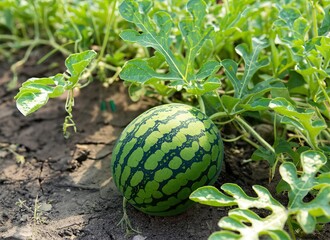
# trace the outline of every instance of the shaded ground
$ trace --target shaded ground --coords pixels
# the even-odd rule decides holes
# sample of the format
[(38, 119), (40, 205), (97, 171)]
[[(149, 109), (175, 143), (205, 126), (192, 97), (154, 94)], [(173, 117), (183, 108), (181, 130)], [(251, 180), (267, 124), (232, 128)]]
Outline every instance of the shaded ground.
[[(206, 239), (214, 231), (218, 230), (217, 223), (220, 218), (227, 214), (228, 209), (211, 208), (196, 204), (184, 214), (173, 217), (153, 217), (143, 214), (128, 206), (127, 211), (133, 227), (141, 232), (126, 236), (125, 228), (118, 225), (122, 216), (122, 199), (111, 180), (110, 169), (111, 152), (114, 142), (122, 130), (131, 120), (150, 106), (147, 102), (134, 103), (130, 101), (123, 86), (117, 83), (107, 89), (101, 87), (100, 84), (94, 83), (77, 93), (74, 117), (79, 130), (67, 140), (63, 138), (62, 125), (65, 116), (64, 99), (51, 100), (43, 109), (28, 117), (23, 117), (16, 108), (13, 98), (17, 90), (7, 91), (5, 86), (11, 79), (8, 63), (0, 62), (0, 239), (112, 239), (157, 240), (178, 239), (183, 240)], [(226, 148), (226, 165), (218, 183), (235, 182), (242, 184), (245, 189), (249, 189), (250, 184), (260, 184), (267, 185), (267, 171), (262, 167), (253, 165), (260, 163), (243, 164), (244, 159), (248, 159), (252, 150), (239, 143)], [(47, 64), (36, 68), (33, 60), (30, 64), (20, 71), (21, 81), (33, 76), (44, 76), (63, 71), (61, 67), (50, 70)], [(116, 112), (100, 110), (100, 102), (113, 100), (118, 108)], [(327, 239), (328, 231), (304, 239)], [(58, 58), (59, 63), (63, 62), (63, 58)]]

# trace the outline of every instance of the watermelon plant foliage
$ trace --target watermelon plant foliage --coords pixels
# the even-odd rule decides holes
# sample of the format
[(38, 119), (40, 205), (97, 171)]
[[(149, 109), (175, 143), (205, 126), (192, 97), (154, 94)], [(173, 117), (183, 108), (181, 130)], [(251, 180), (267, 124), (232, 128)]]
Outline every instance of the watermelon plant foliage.
[[(301, 163), (304, 170), (299, 174), (294, 164), (289, 162), (283, 163), (280, 167), (280, 174), (287, 185), (285, 190), (287, 191), (289, 200), (288, 205), (284, 207), (281, 203), (274, 199), (267, 189), (258, 185), (252, 187), (258, 197), (249, 197), (237, 184), (226, 183), (221, 186), (222, 192), (211, 186), (202, 187), (191, 194), (190, 199), (207, 205), (219, 207), (228, 206), (237, 206), (237, 208), (230, 210), (228, 216), (221, 219), (219, 225), (223, 230), (213, 233), (209, 239), (258, 239), (262, 236), (267, 236), (272, 239), (291, 239), (290, 236), (283, 228), (287, 222), (290, 226), (296, 222), (302, 228), (305, 233), (311, 233), (316, 230), (316, 225), (322, 223), (330, 219), (330, 181), (324, 182), (324, 179), (328, 177), (328, 173), (317, 175), (318, 171), (327, 161), (326, 157), (318, 151), (311, 150), (301, 153)], [(252, 209), (266, 209), (272, 212), (268, 216), (262, 217)], [(315, 198), (306, 202), (305, 197), (313, 191)]]
[(75, 125), (72, 116), (72, 108), (74, 104), (74, 100), (73, 91), (79, 87), (79, 80), (82, 74), (90, 63), (96, 56), (96, 51), (88, 50), (83, 52), (75, 54), (72, 54), (66, 59), (65, 64), (67, 71), (62, 74), (57, 74), (53, 76), (41, 78), (32, 78), (23, 83), (15, 97), (18, 110), (25, 116), (34, 112), (46, 104), (50, 98), (56, 98), (67, 92), (67, 99), (65, 108), (68, 115), (65, 119), (63, 126), (63, 130), (64, 134), (68, 134), (67, 129), (69, 127), (73, 127), (75, 131)]
[(171, 15), (165, 11), (158, 11), (154, 13), (152, 19), (148, 14), (153, 5), (152, 1), (125, 1), (120, 5), (119, 10), (123, 18), (130, 22), (135, 23), (138, 28), (141, 29), (142, 33), (132, 29), (125, 30), (119, 35), (126, 41), (138, 43), (145, 47), (151, 47), (160, 54), (168, 66), (168, 72), (162, 73), (153, 67), (147, 59), (134, 59), (127, 62), (119, 76), (126, 81), (142, 84), (149, 82), (157, 84), (159, 80), (169, 80), (169, 86), (179, 89), (185, 88), (189, 93), (201, 95), (206, 92), (217, 89), (220, 85), (219, 77), (214, 76), (220, 66), (219, 62), (212, 60), (206, 61), (196, 69), (195, 62), (197, 55), (205, 43), (213, 32), (211, 26), (205, 26), (204, 21), (206, 14), (206, 3), (203, 1), (189, 1), (186, 6), (189, 16), (181, 20), (178, 24), (178, 30), (181, 34), (182, 40), (186, 43), (184, 56), (179, 51), (173, 52), (171, 48), (173, 44), (171, 32), (174, 25)]
[[(221, 230), (211, 235), (209, 239), (294, 239), (297, 234), (308, 234), (320, 229), (322, 225), (330, 222), (329, 210), (330, 154), (330, 72), (329, 68), (330, 60), (329, 48), (330, 44), (330, 2), (314, 0), (267, 0), (263, 1), (245, 0), (192, 0), (176, 1), (126, 0), (93, 1), (103, 10), (99, 11), (93, 7), (91, 11), (94, 21), (91, 28), (86, 27), (89, 17), (73, 7), (61, 8), (60, 4), (53, 4), (57, 11), (44, 12), (48, 14), (64, 11), (70, 16), (63, 28), (56, 31), (57, 35), (74, 43), (74, 50), (82, 53), (70, 55), (66, 62), (68, 73), (42, 78), (32, 78), (25, 82), (16, 96), (17, 106), (24, 115), (30, 114), (46, 104), (49, 98), (57, 97), (65, 92), (69, 92), (66, 104), (68, 115), (65, 121), (64, 130), (69, 126), (75, 127), (72, 117), (73, 89), (81, 85), (80, 77), (85, 68), (90, 72), (98, 67), (112, 70), (111, 80), (119, 76), (127, 85), (132, 100), (137, 101), (143, 96), (151, 97), (167, 103), (178, 102), (196, 106), (214, 122), (219, 129), (233, 129), (232, 133), (221, 138), (225, 141), (232, 142), (242, 138), (256, 149), (248, 161), (267, 161), (270, 169), (269, 180), (279, 171), (281, 179), (277, 184), (277, 191), (287, 196), (288, 204), (281, 202), (263, 186), (252, 186), (256, 196), (249, 196), (238, 184), (224, 183), (220, 191), (213, 187), (205, 186), (197, 190), (190, 196), (193, 201), (217, 207), (230, 206), (235, 207), (219, 223)], [(17, 14), (12, 5), (0, 4), (0, 11), (5, 8), (7, 18), (0, 17), (0, 22), (13, 33), (15, 41), (26, 31), (14, 28), (13, 16)], [(255, 127), (261, 123), (273, 126), (274, 137), (270, 140), (262, 136)], [(36, 27), (35, 32), (41, 33), (37, 26), (45, 26), (45, 33), (51, 33), (51, 21), (41, 25), (37, 17), (30, 17), (28, 22)], [(47, 43), (66, 55), (72, 52), (54, 42), (55, 36), (50, 34)], [(93, 47), (87, 43), (102, 45), (95, 65), (87, 66), (97, 54), (93, 51), (82, 51)], [(37, 34), (30, 50), (45, 41)], [(19, 6), (20, 12), (31, 13), (29, 7)], [(257, 207), (270, 212), (267, 216), (260, 215)], [(98, 75), (101, 80), (108, 79), (104, 70)], [(95, 17), (100, 13), (106, 23)], [(107, 30), (100, 35), (95, 28)], [(35, 5), (36, 10), (42, 10), (43, 5)], [(88, 8), (88, 3), (81, 3), (82, 8)]]
[[(191, 200), (214, 206), (239, 206), (235, 209), (230, 211), (228, 217), (221, 219), (219, 225), (223, 230), (212, 235), (209, 239), (257, 239), (266, 235), (273, 239), (291, 239), (299, 228), (306, 233), (313, 233), (319, 224), (329, 222), (329, 185), (324, 183), (329, 180), (328, 168), (329, 148), (319, 140), (325, 137), (329, 141), (329, 128), (324, 117), (328, 118), (329, 107), (330, 103), (328, 94), (329, 88), (327, 70), (329, 62), (324, 48), (329, 38), (324, 33), (328, 33), (327, 12), (322, 23), (322, 37), (316, 29), (320, 21), (315, 15), (316, 8), (321, 8), (315, 1), (292, 3), (278, 0), (273, 6), (272, 1), (266, 1), (264, 6), (252, 1), (247, 1), (248, 7), (232, 19), (232, 26), (240, 22), (235, 30), (243, 32), (240, 36), (243, 42), (233, 49), (240, 59), (217, 59), (221, 52), (206, 52), (205, 48), (212, 49), (234, 33), (224, 27), (220, 29), (211, 24), (207, 19), (217, 19), (221, 26), (221, 21), (230, 21), (230, 9), (235, 6), (235, 1), (226, 1), (222, 6), (222, 11), (228, 11), (226, 17), (220, 14), (219, 5), (214, 6), (214, 1), (191, 0), (187, 2), (186, 11), (179, 16), (153, 7), (152, 1), (140, 1), (124, 0), (120, 6), (120, 12), (123, 18), (136, 25), (136, 29), (125, 30), (120, 36), (126, 41), (137, 43), (144, 47), (155, 50), (153, 57), (128, 60), (119, 76), (135, 88), (130, 89), (133, 96), (137, 86), (153, 90), (166, 98), (179, 90), (187, 100), (197, 99), (200, 108), (208, 114), (215, 121), (221, 120), (219, 126), (233, 122), (243, 136), (246, 131), (259, 142), (251, 159), (268, 161), (271, 168), (271, 178), (275, 173), (276, 165), (281, 161), (280, 170), (282, 179), (277, 188), (288, 193), (289, 203), (287, 207), (274, 198), (267, 189), (261, 186), (252, 187), (258, 197), (250, 197), (236, 184), (225, 183), (221, 188), (223, 192), (209, 186), (198, 189), (191, 196)], [(244, 118), (249, 116), (264, 117), (273, 121), (275, 129), (279, 123), (287, 126), (286, 130), (296, 132), (298, 139), (304, 139), (303, 146), (296, 151), (296, 146), (292, 140), (284, 140), (278, 135), (272, 145), (265, 141)], [(254, 5), (271, 9), (273, 19), (260, 35), (254, 35), (249, 32), (243, 22), (253, 15), (248, 13)], [(266, 217), (261, 217), (252, 208), (268, 209), (272, 213)], [(311, 23), (298, 9), (304, 10), (310, 8), (312, 12)], [(302, 104), (292, 99), (296, 94), (300, 97), (308, 97), (310, 101)], [(200, 64), (199, 60), (204, 53), (209, 53), (208, 57)], [(308, 202), (304, 199), (309, 193), (313, 200)], [(284, 229), (285, 225), (289, 225), (289, 234)], [(225, 90), (220, 96), (218, 88)], [(305, 8), (300, 7), (294, 4), (303, 4)], [(264, 24), (261, 18), (258, 24)], [(224, 89), (221, 80), (226, 84)], [(322, 184), (317, 181), (322, 178)]]

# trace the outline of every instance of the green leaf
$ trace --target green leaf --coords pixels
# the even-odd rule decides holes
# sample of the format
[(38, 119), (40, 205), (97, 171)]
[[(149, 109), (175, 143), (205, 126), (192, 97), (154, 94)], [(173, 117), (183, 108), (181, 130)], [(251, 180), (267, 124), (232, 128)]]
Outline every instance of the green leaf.
[(149, 80), (155, 78), (155, 79), (168, 80), (180, 80), (180, 78), (176, 78), (175, 74), (169, 73), (165, 74), (157, 73), (151, 66), (150, 67), (146, 61), (139, 59), (134, 59), (130, 61), (129, 61), (124, 65), (123, 69), (120, 74), (120, 77), (125, 80), (129, 82), (133, 82), (143, 84), (147, 82)]
[(305, 51), (304, 45), (305, 37), (310, 27), (307, 20), (301, 16), (299, 10), (293, 7), (284, 7), (280, 12), (279, 19), (274, 22), (274, 26), (278, 34), (278, 38), (276, 39), (277, 43), (287, 46), (293, 55), (294, 60), (298, 62), (303, 60), (304, 51)]
[(325, 13), (325, 15), (321, 25), (318, 30), (318, 34), (320, 35), (324, 35), (324, 36), (328, 34), (330, 30), (330, 14), (329, 7), (325, 8), (327, 9), (324, 9)]
[[(217, 89), (220, 85), (220, 80), (215, 75), (219, 69), (220, 65), (217, 61), (209, 60), (205, 60), (199, 69), (196, 69), (198, 57), (205, 44), (210, 45), (209, 39), (214, 30), (209, 27), (205, 27), (206, 8), (207, 6), (203, 0), (192, 0), (188, 1), (186, 9), (189, 15), (185, 15), (175, 27), (170, 13), (165, 11), (151, 11), (153, 5), (153, 1), (142, 1), (124, 0), (120, 6), (119, 10), (123, 18), (133, 23), (138, 27), (139, 31), (131, 29), (123, 31), (120, 35), (123, 40), (137, 43), (145, 47), (150, 47), (154, 49), (157, 54), (161, 54), (167, 64), (168, 69), (161, 69), (157, 70), (153, 61), (159, 61), (153, 57), (148, 59), (130, 60), (124, 66), (120, 75), (123, 80), (140, 84), (144, 84), (148, 81), (154, 79), (165, 81), (169, 81), (168, 86), (175, 88), (178, 90), (185, 88), (189, 94), (200, 95)], [(173, 46), (172, 40), (173, 38), (172, 33), (173, 29), (178, 29), (180, 35), (175, 39), (179, 39), (183, 44), (183, 54), (181, 44)]]
[[(191, 200), (204, 204), (212, 206), (230, 206), (237, 205), (238, 208), (229, 211), (229, 216), (221, 219), (219, 225), (223, 230), (213, 234), (211, 239), (225, 239), (225, 237), (230, 237), (227, 239), (259, 239), (260, 236), (265, 235), (277, 240), (279, 236), (285, 236), (287, 237), (282, 239), (290, 239), (287, 233), (283, 229), (288, 216), (285, 207), (273, 198), (267, 189), (261, 186), (254, 185), (253, 188), (258, 197), (250, 197), (236, 184), (227, 183), (222, 185), (221, 189), (225, 192), (223, 193), (211, 186), (202, 187), (194, 191), (190, 196)], [(254, 208), (263, 209), (267, 209), (271, 211), (271, 214), (263, 218), (250, 209)], [(232, 232), (239, 232), (239, 235), (234, 233)]]
[(204, 63), (199, 70), (196, 75), (196, 79), (201, 80), (202, 80), (210, 76), (215, 74), (219, 69), (220, 67), (220, 63), (217, 61), (213, 61), (211, 60)]
[(289, 162), (283, 163), (280, 167), (280, 173), (283, 180), (289, 184), (290, 188), (288, 193), (289, 199), (288, 207), (290, 215), (295, 214), (298, 222), (306, 234), (307, 233), (312, 233), (315, 229), (317, 222), (317, 217), (321, 217), (324, 216), (328, 218), (330, 217), (330, 185), (325, 185), (320, 189), (315, 198), (308, 202), (303, 199), (314, 189), (314, 186), (320, 186), (316, 176), (320, 169), (327, 161), (325, 155), (318, 151), (310, 150), (302, 153), (301, 156), (301, 164), (303, 168), (303, 173), (299, 178), (295, 165)]
[(216, 188), (212, 186), (207, 186), (199, 188), (190, 195), (190, 199), (196, 202), (202, 203), (202, 204), (206, 205), (219, 207), (220, 206), (233, 206), (237, 204), (234, 198), (233, 198), (222, 193)]
[(278, 97), (270, 101), (269, 107), (279, 114), (283, 115), (281, 122), (287, 124), (291, 124), (304, 134), (309, 144), (316, 150), (318, 146), (317, 138), (321, 131), (327, 128), (326, 124), (323, 119), (316, 119), (315, 112), (310, 109), (303, 112), (300, 112), (289, 102), (286, 99)]
[(91, 50), (90, 50), (85, 51), (80, 53), (72, 54), (65, 60), (65, 65), (70, 75), (69, 79), (68, 79), (72, 84), (72, 86), (76, 86), (75, 85), (78, 81), (81, 74), (96, 56), (97, 55), (95, 51)]
[(322, 56), (323, 57), (324, 67), (325, 69), (328, 68), (328, 65), (330, 61), (330, 55), (329, 51), (330, 45), (330, 38), (323, 36), (325, 37), (321, 37), (320, 44), (316, 44), (315, 47)]
[(241, 80), (237, 76), (237, 71), (238, 67), (237, 63), (232, 60), (223, 60), (221, 63), (224, 68), (226, 75), (231, 82), (235, 90), (234, 97), (241, 98), (249, 91), (248, 86), (254, 75), (259, 69), (269, 64), (269, 58), (263, 58), (259, 59), (260, 51), (268, 46), (268, 42), (264, 40), (253, 38), (252, 41), (252, 49), (250, 53), (247, 44), (242, 44), (238, 45), (235, 49), (238, 54), (243, 58), (245, 65), (244, 74)]
[(16, 101), (16, 105), (19, 111), (25, 116), (34, 112), (40, 108), (47, 103), (49, 98), (53, 98), (57, 97), (61, 95), (65, 92), (66, 85), (63, 74), (59, 74), (55, 76), (47, 78), (32, 78), (23, 83), (19, 90), (19, 91), (15, 97)]
[(156, 26), (153, 25), (148, 15), (148, 13), (152, 6), (152, 1), (146, 1), (140, 2), (132, 0), (126, 0), (122, 2), (119, 8), (120, 13), (122, 17), (128, 21), (136, 24), (142, 31), (142, 33), (132, 29), (128, 30), (124, 30), (120, 35), (121, 38), (126, 41), (135, 42), (145, 47), (152, 47), (164, 56), (171, 69), (179, 76), (184, 79), (184, 68), (183, 63), (176, 58), (170, 48), (170, 31), (173, 24), (170, 14), (164, 11), (160, 11), (154, 14), (154, 21)]
[(209, 240), (234, 240), (241, 239), (241, 236), (238, 234), (228, 231), (223, 230), (221, 231), (212, 233), (208, 239)]
[[(221, 219), (219, 225), (223, 230), (213, 233), (209, 239), (258, 239), (265, 236), (271, 239), (290, 239), (289, 235), (284, 231), (284, 227), (287, 220), (296, 219), (299, 225), (305, 233), (311, 233), (315, 230), (318, 223), (326, 223), (330, 221), (330, 173), (325, 173), (321, 174), (317, 177), (319, 170), (327, 163), (327, 158), (322, 152), (313, 150), (303, 151), (300, 157), (303, 170), (301, 176), (293, 163), (287, 162), (283, 163), (280, 167), (280, 173), (283, 179), (280, 188), (288, 192), (289, 202), (286, 208), (281, 203), (274, 199), (266, 188), (256, 185), (252, 187), (256, 194), (256, 197), (248, 196), (238, 185), (230, 183), (226, 183), (221, 186), (222, 192), (212, 186), (206, 186), (196, 189), (190, 196), (191, 200), (207, 205), (219, 207), (232, 206), (237, 205), (237, 208), (230, 210), (228, 216)], [(268, 209), (271, 212), (265, 217), (261, 217), (255, 209)], [(306, 195), (317, 192), (312, 200), (306, 201), (305, 199)]]
[(54, 76), (42, 78), (32, 78), (23, 83), (15, 97), (16, 101), (16, 105), (19, 111), (25, 116), (34, 112), (43, 106), (48, 102), (49, 98), (54, 98), (58, 97), (64, 93), (65, 91), (73, 89), (78, 81), (81, 74), (88, 65), (96, 55), (96, 51), (88, 50), (87, 51), (80, 53), (70, 55), (66, 60), (65, 63), (68, 69), (67, 70), (70, 75), (67, 80), (65, 79), (66, 75), (62, 74), (58, 74)]
[(241, 100), (228, 95), (223, 95), (221, 98), (221, 100), (225, 109), (224, 110), (229, 114), (237, 113), (238, 111), (235, 110), (237, 105), (239, 104)]

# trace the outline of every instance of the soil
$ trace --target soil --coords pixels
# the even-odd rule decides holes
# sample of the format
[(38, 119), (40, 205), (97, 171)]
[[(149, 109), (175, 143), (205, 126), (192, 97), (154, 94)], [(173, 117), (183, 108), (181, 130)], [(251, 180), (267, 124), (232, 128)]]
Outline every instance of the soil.
[[(114, 143), (125, 126), (138, 115), (155, 103), (148, 101), (131, 102), (127, 94), (127, 89), (118, 82), (105, 89), (97, 80), (76, 93), (75, 103), (73, 115), (78, 129), (69, 139), (65, 139), (62, 132), (62, 126), (65, 116), (64, 104), (66, 98), (51, 99), (45, 107), (28, 117), (23, 117), (16, 108), (13, 98), (19, 89), (8, 90), (7, 85), (11, 80), (10, 64), (1, 59), (0, 64), (0, 239), (104, 239), (162, 240), (173, 239), (183, 240), (206, 239), (213, 232), (219, 230), (217, 223), (220, 218), (227, 215), (229, 208), (214, 208), (196, 204), (186, 212), (180, 215), (171, 217), (155, 217), (146, 215), (127, 205), (127, 213), (133, 228), (139, 231), (127, 234), (126, 228), (119, 224), (123, 215), (122, 198), (115, 187), (111, 177), (110, 168), (111, 154)], [(274, 192), (275, 183), (268, 184), (268, 166), (263, 162), (246, 163), (254, 149), (242, 141), (226, 146), (225, 165), (216, 186), (220, 186), (223, 182), (232, 182), (240, 184), (249, 194), (253, 194), (250, 185), (260, 184), (269, 188)], [(38, 52), (31, 56), (30, 60), (19, 72), (19, 84), (31, 77), (47, 76), (64, 71), (62, 56), (53, 56), (50, 61), (38, 66), (36, 62), (42, 53)], [(324, 231), (311, 236), (305, 236), (304, 239), (328, 239), (330, 232), (328, 225)], [(103, 111), (100, 107), (102, 101), (113, 101), (116, 105), (116, 111), (111, 111), (110, 107)], [(54, 62), (58, 63), (56, 68), (52, 68)]]

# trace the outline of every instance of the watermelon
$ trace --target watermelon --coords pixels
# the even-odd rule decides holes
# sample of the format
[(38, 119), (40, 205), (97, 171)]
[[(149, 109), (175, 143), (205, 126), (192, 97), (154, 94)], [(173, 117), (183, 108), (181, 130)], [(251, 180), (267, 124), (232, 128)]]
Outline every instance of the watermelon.
[(184, 104), (164, 104), (150, 109), (133, 120), (122, 132), (113, 149), (111, 166), (114, 182), (118, 189), (131, 205), (143, 212), (151, 215), (166, 216), (175, 215), (183, 212), (192, 205), (189, 195), (199, 187), (214, 184), (220, 172), (223, 159), (223, 145), (219, 130), (207, 116), (198, 109)]

